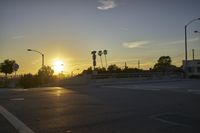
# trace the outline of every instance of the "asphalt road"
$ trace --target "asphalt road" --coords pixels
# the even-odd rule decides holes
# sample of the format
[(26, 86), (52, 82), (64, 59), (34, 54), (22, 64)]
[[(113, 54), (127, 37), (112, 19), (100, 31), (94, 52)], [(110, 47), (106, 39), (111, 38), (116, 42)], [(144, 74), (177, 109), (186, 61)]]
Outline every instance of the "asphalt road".
[[(102, 86), (84, 86), (62, 87), (35, 88), (26, 90), (22, 89), (6, 90), (0, 90), (0, 105), (15, 116), (34, 132), (37, 133), (200, 133), (200, 84), (199, 80), (181, 80), (183, 81), (155, 83), (114, 85)], [(0, 133), (10, 133), (15, 132), (3, 118), (0, 114)]]

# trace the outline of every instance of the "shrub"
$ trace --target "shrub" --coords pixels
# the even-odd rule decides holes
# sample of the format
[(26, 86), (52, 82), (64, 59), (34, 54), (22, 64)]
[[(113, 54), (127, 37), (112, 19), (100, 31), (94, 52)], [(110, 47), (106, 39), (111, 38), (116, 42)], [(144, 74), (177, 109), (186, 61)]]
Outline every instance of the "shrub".
[(26, 74), (22, 76), (21, 75), (20, 81), (20, 85), (24, 87), (25, 88), (30, 88), (39, 86), (41, 82), (40, 83), (40, 78), (38, 78), (38, 76), (30, 74)]

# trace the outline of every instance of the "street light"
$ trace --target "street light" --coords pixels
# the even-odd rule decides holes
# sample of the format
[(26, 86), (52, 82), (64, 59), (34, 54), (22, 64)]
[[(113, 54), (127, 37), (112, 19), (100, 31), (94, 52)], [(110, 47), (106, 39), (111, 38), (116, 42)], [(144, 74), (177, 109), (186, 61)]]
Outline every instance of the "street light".
[(193, 32), (195, 33), (200, 33), (200, 32), (196, 30), (196, 31)]
[[(194, 59), (194, 49), (192, 49), (193, 55), (193, 61)], [(200, 33), (198, 30), (195, 30), (194, 33)]]
[(185, 28), (185, 69), (184, 67), (186, 76), (187, 78), (187, 27), (192, 23), (195, 21), (200, 20), (200, 18), (195, 18), (197, 19), (194, 19), (190, 21), (186, 24), (184, 28)]
[(42, 69), (44, 66), (44, 54), (36, 50), (31, 49), (27, 49), (27, 51), (32, 51), (40, 54), (41, 56), (42, 54)]

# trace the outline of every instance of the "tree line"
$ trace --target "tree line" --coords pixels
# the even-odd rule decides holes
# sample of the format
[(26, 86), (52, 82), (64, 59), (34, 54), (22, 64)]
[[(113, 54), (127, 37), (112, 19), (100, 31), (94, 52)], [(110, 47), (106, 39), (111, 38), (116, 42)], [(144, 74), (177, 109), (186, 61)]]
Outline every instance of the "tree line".
[(49, 66), (43, 66), (43, 67), (39, 69), (37, 73), (35, 74), (34, 75), (29, 73), (30, 74), (25, 74), (20, 77), (19, 83), (22, 87), (27, 88), (36, 87), (41, 86), (41, 85), (50, 83), (54, 81), (55, 79), (53, 75), (54, 74), (54, 70)]
[[(183, 72), (182, 68), (180, 67), (178, 67), (174, 65), (172, 65), (172, 61), (170, 56), (161, 56), (157, 61), (157, 62), (152, 69), (151, 67), (150, 70), (145, 70), (137, 68), (128, 68), (130, 67), (126, 66), (126, 64), (124, 68), (121, 68), (115, 64), (109, 65), (107, 69), (103, 67), (102, 68), (98, 67), (93, 70), (98, 72), (97, 73), (101, 74), (110, 73), (127, 73), (144, 72), (152, 72), (161, 73), (162, 75), (166, 75), (167, 73), (178, 72)], [(89, 69), (83, 70), (83, 72), (81, 73), (91, 74), (93, 71), (92, 67), (87, 68)]]
[[(145, 70), (137, 68), (129, 68), (126, 64), (124, 68), (121, 68), (115, 64), (109, 65), (107, 68), (107, 69), (103, 67), (102, 68), (98, 67), (93, 70), (91, 66), (87, 69), (82, 71), (82, 74), (92, 74), (95, 70), (98, 74), (115, 73), (150, 73), (148, 72), (155, 73), (159, 73), (163, 75), (166, 75), (170, 73), (178, 73), (176, 72), (182, 73), (183, 71), (181, 67), (178, 67), (174, 65), (172, 65), (172, 61), (170, 57), (168, 56), (161, 56), (157, 61), (157, 62), (152, 69), (148, 70)], [(41, 85), (50, 83), (56, 81), (57, 78), (54, 75), (53, 77), (54, 71), (50, 66), (43, 66), (43, 67), (39, 69), (37, 73), (33, 75), (34, 74), (25, 74), (20, 76), (19, 83), (20, 86), (26, 88), (41, 86)], [(7, 59), (3, 61), (5, 62), (0, 63), (0, 72), (5, 74), (6, 79), (7, 81), (7, 75), (17, 71), (19, 69), (19, 65), (17, 64), (15, 60), (11, 60)]]
[[(25, 88), (35, 87), (39, 86), (43, 84), (49, 83), (54, 80), (53, 79), (54, 70), (49, 66), (43, 66), (43, 67), (39, 69), (37, 73), (33, 75), (34, 74), (27, 74), (21, 75), (19, 80), (18, 85)], [(12, 74), (12, 73), (17, 71), (19, 69), (19, 65), (17, 64), (15, 60), (7, 59), (0, 63), (0, 72), (5, 74), (5, 81), (3, 86), (6, 87), (8, 86), (10, 79), (7, 79), (8, 74)]]

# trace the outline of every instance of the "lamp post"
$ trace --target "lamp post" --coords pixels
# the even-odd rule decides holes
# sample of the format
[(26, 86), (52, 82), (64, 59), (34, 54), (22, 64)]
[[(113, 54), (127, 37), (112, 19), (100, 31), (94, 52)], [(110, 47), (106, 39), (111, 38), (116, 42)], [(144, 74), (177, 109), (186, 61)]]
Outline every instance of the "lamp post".
[(186, 24), (184, 28), (185, 30), (185, 69), (184, 67), (185, 71), (185, 75), (187, 78), (187, 27), (192, 23), (195, 21), (200, 20), (200, 18), (195, 18), (197, 19), (194, 19), (190, 21)]
[(200, 32), (196, 30), (196, 31), (193, 32), (195, 33), (200, 33)]
[[(193, 32), (196, 33), (200, 34), (200, 31), (196, 30)], [(193, 61), (194, 59), (194, 48), (193, 50)]]
[(36, 50), (31, 49), (27, 49), (27, 51), (32, 51), (38, 53), (42, 56), (42, 69), (44, 66), (44, 54)]

